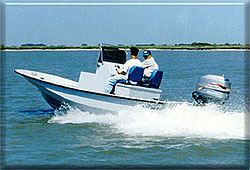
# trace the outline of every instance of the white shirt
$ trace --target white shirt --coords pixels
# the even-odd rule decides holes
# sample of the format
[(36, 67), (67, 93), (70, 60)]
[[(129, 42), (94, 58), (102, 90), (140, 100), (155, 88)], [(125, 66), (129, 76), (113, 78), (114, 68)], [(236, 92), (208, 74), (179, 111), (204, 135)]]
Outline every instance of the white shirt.
[(150, 77), (150, 76), (152, 72), (152, 71), (160, 69), (158, 67), (158, 65), (155, 61), (153, 57), (152, 57), (148, 59), (147, 59), (142, 62), (142, 67), (145, 68), (144, 71), (144, 76)]
[(142, 67), (142, 64), (140, 60), (138, 59), (131, 59), (127, 60), (123, 67), (123, 68), (122, 72), (123, 70), (126, 74), (125, 77), (127, 78), (129, 70), (134, 66), (137, 66)]

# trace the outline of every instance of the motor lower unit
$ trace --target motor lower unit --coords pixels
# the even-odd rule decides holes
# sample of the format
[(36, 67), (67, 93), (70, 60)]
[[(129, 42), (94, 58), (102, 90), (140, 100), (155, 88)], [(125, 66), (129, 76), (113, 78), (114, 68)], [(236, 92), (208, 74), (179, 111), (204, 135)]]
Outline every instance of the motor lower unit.
[(216, 75), (206, 75), (199, 78), (196, 88), (196, 89), (192, 94), (192, 96), (199, 105), (204, 105), (208, 103), (224, 104), (229, 98), (231, 84), (230, 80), (225, 78), (224, 75), (220, 76)]

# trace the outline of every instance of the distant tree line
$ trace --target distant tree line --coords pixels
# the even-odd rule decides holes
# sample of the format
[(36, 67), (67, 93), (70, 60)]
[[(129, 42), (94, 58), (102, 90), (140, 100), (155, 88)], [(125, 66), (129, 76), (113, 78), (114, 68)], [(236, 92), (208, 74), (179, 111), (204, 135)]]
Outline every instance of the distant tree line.
[[(224, 43), (226, 44), (212, 44), (204, 42), (194, 42), (190, 44), (186, 43), (181, 43), (173, 45), (175, 46), (215, 46), (217, 45), (224, 46), (222, 45), (226, 46), (230, 46), (241, 45), (240, 43), (236, 44)], [(37, 44), (29, 43), (25, 43), (27, 44), (22, 44), (21, 47), (69, 47), (71, 46), (61, 45), (48, 45), (41, 43)], [(163, 44), (161, 45), (157, 45), (153, 43), (149, 44), (137, 44), (134, 46), (174, 46), (172, 45)], [(84, 43), (80, 45), (83, 47), (87, 47), (89, 45), (85, 43)], [(120, 44), (117, 45), (120, 46), (124, 46), (126, 45)]]
[(26, 43), (27, 44), (22, 44), (21, 47), (43, 47), (48, 45), (42, 44), (40, 42), (40, 44)]
[(226, 44), (212, 44), (204, 42), (194, 42), (190, 44), (183, 43), (177, 44), (174, 45), (177, 46), (233, 46), (242, 45), (240, 43), (236, 44), (224, 43)]
[[(232, 44), (228, 43), (222, 44), (212, 44), (204, 42), (194, 42), (190, 44), (184, 43), (183, 43), (172, 45), (165, 44), (159, 45), (157, 45), (153, 43), (146, 44), (142, 44), (128, 45), (118, 44), (118, 46), (125, 48), (130, 48), (131, 46), (135, 46), (140, 49), (146, 49), (150, 48), (161, 49), (183, 49), (194, 50), (213, 49), (249, 49), (249, 44), (243, 45), (239, 43), (237, 44)], [(98, 49), (98, 46), (88, 46), (88, 44), (84, 43), (79, 46), (75, 46), (57, 45), (48, 45), (41, 43), (36, 44), (34, 43), (25, 43), (27, 44), (23, 44), (20, 46), (15, 46), (7, 47), (2, 44), (1, 46), (1, 50), (8, 49), (18, 49), (16, 50), (23, 49)]]
[[(48, 46), (46, 44), (38, 43), (40, 44), (27, 43), (26, 44), (22, 44), (21, 47), (43, 47)], [(89, 46), (86, 44), (81, 44), (81, 46)], [(64, 47), (67, 45), (57, 45), (60, 46)], [(56, 46), (54, 45), (48, 45), (50, 46)]]
[(134, 46), (157, 46), (153, 43), (149, 44), (137, 44)]

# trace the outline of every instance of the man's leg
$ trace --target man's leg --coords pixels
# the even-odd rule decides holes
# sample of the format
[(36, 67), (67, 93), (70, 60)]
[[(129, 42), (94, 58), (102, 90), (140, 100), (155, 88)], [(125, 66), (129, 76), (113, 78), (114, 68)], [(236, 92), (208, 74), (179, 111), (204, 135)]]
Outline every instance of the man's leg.
[(116, 84), (119, 80), (124, 79), (126, 82), (125, 76), (123, 75), (117, 75), (113, 76), (107, 79), (105, 87), (105, 89), (104, 89), (106, 93), (110, 93), (112, 90), (114, 86), (115, 84), (116, 86)]

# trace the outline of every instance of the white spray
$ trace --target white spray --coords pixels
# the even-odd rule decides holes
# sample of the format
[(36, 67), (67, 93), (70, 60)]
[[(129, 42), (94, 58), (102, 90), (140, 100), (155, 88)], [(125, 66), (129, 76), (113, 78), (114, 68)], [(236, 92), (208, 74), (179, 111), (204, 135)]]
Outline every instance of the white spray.
[(99, 115), (81, 111), (77, 109), (71, 109), (65, 114), (55, 114), (49, 121), (49, 123), (58, 123), (62, 124), (69, 123), (93, 123), (108, 124), (112, 126), (117, 133), (124, 133), (130, 135), (155, 136), (178, 137), (199, 137), (204, 138), (227, 139), (245, 139), (245, 112), (231, 112), (223, 111), (215, 105), (211, 105), (204, 107), (193, 106), (186, 104), (180, 104), (180, 105), (162, 110), (155, 110), (144, 108), (141, 106), (136, 106), (129, 110), (119, 112), (118, 114), (112, 114), (108, 113)]

